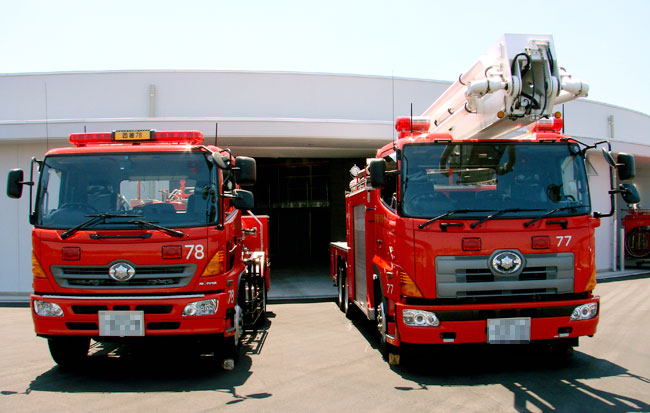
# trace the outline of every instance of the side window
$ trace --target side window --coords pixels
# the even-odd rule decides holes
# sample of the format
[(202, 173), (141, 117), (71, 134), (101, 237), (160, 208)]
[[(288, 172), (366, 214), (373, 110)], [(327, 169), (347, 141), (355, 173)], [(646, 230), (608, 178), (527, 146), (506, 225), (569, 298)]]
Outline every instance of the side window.
[(399, 173), (397, 166), (396, 157), (396, 153), (392, 153), (384, 157), (386, 161), (386, 184), (381, 190), (381, 198), (386, 205), (393, 210), (396, 210), (397, 198), (397, 185)]
[(577, 167), (576, 162), (572, 157), (567, 157), (561, 165), (562, 179), (562, 198), (569, 201), (583, 203), (583, 193), (586, 193), (585, 188), (582, 187), (583, 180), (577, 178), (579, 174)]
[(53, 169), (48, 169), (47, 185), (47, 189), (43, 196), (43, 209), (45, 214), (48, 214), (55, 210), (59, 208), (59, 200), (61, 185), (61, 172), (57, 170)]

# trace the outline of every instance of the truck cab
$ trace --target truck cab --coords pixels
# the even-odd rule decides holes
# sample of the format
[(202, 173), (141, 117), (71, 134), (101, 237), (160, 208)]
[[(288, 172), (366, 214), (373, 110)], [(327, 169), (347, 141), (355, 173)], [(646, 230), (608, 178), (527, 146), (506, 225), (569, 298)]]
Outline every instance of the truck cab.
[[(23, 184), (33, 186), (35, 195), (29, 221), (33, 224), (32, 265), (34, 278), (31, 303), (36, 335), (47, 338), (54, 361), (63, 365), (80, 363), (86, 355), (91, 338), (97, 341), (133, 341), (139, 339), (190, 339), (230, 361), (236, 355), (245, 320), (254, 322), (263, 316), (268, 282), (268, 244), (244, 243), (247, 234), (253, 235), (269, 229), (258, 219), (242, 219), (242, 213), (253, 208), (253, 195), (239, 186), (253, 184), (255, 177), (255, 163), (252, 158), (232, 157), (229, 151), (213, 146), (204, 146), (201, 131), (143, 131), (71, 134), (72, 147), (49, 150), (42, 161), (32, 161), (40, 172), (38, 182), (23, 180), (23, 171), (15, 170), (9, 173), (8, 196), (19, 198)], [(184, 196), (168, 196), (176, 192)]]

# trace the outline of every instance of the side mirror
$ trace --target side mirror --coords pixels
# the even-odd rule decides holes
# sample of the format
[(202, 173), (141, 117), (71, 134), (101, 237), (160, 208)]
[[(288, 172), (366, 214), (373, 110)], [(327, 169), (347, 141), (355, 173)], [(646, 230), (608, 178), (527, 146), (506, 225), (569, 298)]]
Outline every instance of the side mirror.
[(635, 176), (635, 160), (633, 155), (624, 153), (619, 153), (617, 157), (617, 165), (618, 176), (620, 180), (624, 180), (633, 179)]
[(605, 148), (601, 148), (602, 154), (608, 164), (613, 168), (617, 167), (616, 166), (616, 163), (610, 152)]
[(616, 168), (620, 180), (624, 180), (633, 179), (635, 176), (635, 160), (633, 155), (624, 153), (619, 153), (617, 157), (617, 161), (615, 161), (611, 153), (604, 148), (602, 148), (602, 152), (604, 157), (606, 161), (612, 168)]
[(240, 156), (235, 159), (235, 166), (234, 170), (235, 174), (235, 179), (236, 183), (243, 186), (250, 185), (254, 185), (256, 181), (256, 163), (255, 159), (248, 157)]
[(22, 169), (14, 169), (9, 172), (7, 182), (7, 197), (18, 199), (22, 196), (23, 185), (24, 175)]
[(236, 189), (233, 193), (235, 198), (232, 198), (232, 204), (236, 209), (243, 210), (248, 210), (254, 208), (254, 197), (252, 192), (240, 189)]
[(217, 166), (221, 169), (227, 169), (227, 165), (225, 161), (224, 162), (224, 157), (220, 154), (222, 153), (216, 153), (216, 152), (212, 154), (212, 156)]
[(385, 186), (386, 161), (383, 159), (376, 158), (372, 159), (368, 162), (368, 169), (370, 181), (371, 185), (375, 188), (381, 188)]
[(622, 197), (624, 201), (628, 204), (638, 204), (640, 201), (640, 196), (636, 187), (634, 184), (621, 184), (619, 189)]

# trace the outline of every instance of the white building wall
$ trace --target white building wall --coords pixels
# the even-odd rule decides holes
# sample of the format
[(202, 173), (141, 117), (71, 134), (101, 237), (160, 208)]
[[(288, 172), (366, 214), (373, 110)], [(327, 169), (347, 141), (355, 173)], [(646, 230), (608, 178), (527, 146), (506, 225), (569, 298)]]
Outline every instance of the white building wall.
[[(422, 113), (448, 86), (450, 82), (384, 77), (300, 73), (189, 71), (141, 71), (137, 72), (109, 72), (0, 75), (0, 178), (16, 166), (28, 171), (31, 156), (42, 157), (48, 148), (67, 145), (68, 135), (74, 132), (140, 128), (164, 130), (195, 129), (203, 132), (208, 142), (212, 142), (215, 134), (215, 122), (219, 124), (219, 145), (232, 148), (235, 154), (271, 157), (371, 157), (376, 149), (392, 139), (394, 117), (409, 115), (411, 103), (415, 115)], [(639, 172), (636, 182), (643, 199), (650, 195), (650, 116), (611, 105), (581, 99), (564, 105), (566, 133), (590, 144), (607, 139), (611, 139), (613, 152), (635, 153)], [(6, 234), (0, 250), (0, 260), (6, 265), (0, 276), (0, 300), (17, 294), (26, 295), (31, 289), (31, 227), (28, 222), (28, 195), (17, 201), (0, 195), (0, 226)], [(598, 175), (590, 175), (593, 210), (609, 212), (609, 178), (608, 167), (598, 154), (589, 157)], [(612, 249), (612, 219), (605, 218), (596, 232), (597, 269), (610, 270), (615, 259)], [(0, 179), (3, 195), (6, 189), (5, 179)], [(149, 98), (152, 84), (155, 90), (154, 97)], [(614, 121), (613, 136), (610, 121), (611, 115)]]
[[(25, 179), (28, 181), (31, 159), (34, 155), (41, 160), (47, 150), (46, 143), (25, 143), (23, 144), (10, 144), (0, 145), (0, 176), (4, 177), (0, 199), (0, 225), (3, 240), (0, 244), (0, 260), (3, 264), (3, 268), (0, 272), (0, 300), (24, 296), (31, 290), (32, 285), (31, 262), (31, 235), (32, 227), (29, 223), (29, 187), (25, 186), (22, 198), (17, 200), (8, 198), (6, 194), (6, 177), (9, 171), (14, 168), (21, 168), (25, 173)], [(35, 167), (35, 176), (38, 177), (38, 172)]]
[[(610, 212), (611, 208), (611, 204), (610, 197), (607, 192), (610, 186), (610, 181), (609, 168), (603, 157), (596, 153), (589, 156), (589, 161), (594, 168), (596, 173), (588, 171), (589, 175), (590, 190), (592, 206), (592, 210), (604, 213)], [(596, 267), (600, 270), (606, 270), (611, 269), (612, 263), (613, 240), (612, 235), (614, 217), (602, 218), (600, 225), (596, 230)]]

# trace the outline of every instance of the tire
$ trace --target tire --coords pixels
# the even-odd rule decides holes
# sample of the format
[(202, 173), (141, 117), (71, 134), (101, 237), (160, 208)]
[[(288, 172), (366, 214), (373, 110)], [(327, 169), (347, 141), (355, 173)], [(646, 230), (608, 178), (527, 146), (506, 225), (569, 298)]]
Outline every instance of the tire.
[(399, 348), (387, 342), (387, 301), (380, 295), (377, 300), (376, 307), (376, 325), (379, 335), (379, 350), (384, 360), (388, 361), (390, 365), (400, 365), (400, 355)]
[(343, 276), (342, 281), (343, 297), (342, 306), (343, 306), (342, 310), (348, 320), (356, 320), (358, 315), (357, 309), (355, 305), (350, 305), (350, 301), (348, 297), (348, 293), (349, 289), (348, 288), (347, 277)]
[(557, 342), (550, 345), (548, 350), (552, 363), (559, 366), (563, 366), (569, 364), (573, 356), (574, 352), (574, 345), (568, 341), (563, 340)]
[(347, 292), (344, 286), (345, 278), (341, 267), (339, 267), (337, 273), (338, 271), (337, 278), (337, 288), (338, 292), (337, 301), (338, 306), (341, 312), (346, 312), (344, 299), (347, 299), (346, 292)]
[(72, 367), (79, 366), (87, 357), (90, 344), (90, 338), (86, 337), (58, 337), (48, 339), (48, 345), (52, 358), (59, 366), (67, 368)]
[(215, 351), (215, 356), (217, 360), (221, 360), (222, 367), (226, 370), (232, 370), (240, 355), (245, 323), (245, 313), (244, 309), (246, 305), (246, 294), (250, 291), (250, 287), (246, 281), (242, 279), (239, 285), (233, 317), (233, 324), (235, 331), (233, 336), (224, 337), (217, 349)]
[(239, 305), (235, 305), (235, 313), (233, 317), (233, 323), (235, 327), (235, 335), (228, 337), (224, 337), (221, 347), (215, 355), (219, 354), (222, 359), (231, 359), (235, 361), (239, 358), (242, 338), (244, 326), (243, 321), (243, 311)]

